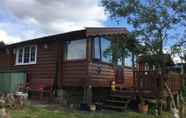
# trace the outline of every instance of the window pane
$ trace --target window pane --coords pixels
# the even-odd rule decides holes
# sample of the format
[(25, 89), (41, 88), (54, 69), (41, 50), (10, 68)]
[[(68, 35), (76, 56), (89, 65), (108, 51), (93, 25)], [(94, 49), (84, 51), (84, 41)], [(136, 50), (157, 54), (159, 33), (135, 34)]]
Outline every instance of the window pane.
[(102, 61), (110, 63), (112, 62), (112, 53), (110, 49), (111, 45), (111, 41), (109, 41), (109, 40), (105, 38), (101, 38), (101, 46), (102, 50), (101, 48), (102, 57)]
[(31, 57), (30, 61), (32, 62), (36, 61), (35, 60), (36, 48), (35, 47), (31, 47)]
[(22, 63), (23, 59), (22, 61), (23, 52), (23, 49), (19, 49), (18, 52), (18, 63)]
[(67, 46), (66, 45), (67, 51), (67, 60), (78, 59), (85, 59), (86, 57), (86, 40), (84, 39), (80, 40), (78, 40), (70, 41), (66, 42)]
[(24, 63), (29, 63), (29, 58), (30, 48), (29, 47), (25, 47), (24, 50)]
[(131, 54), (125, 58), (125, 66), (132, 67), (132, 55)]
[(99, 42), (100, 42), (99, 38), (95, 38), (94, 40), (95, 50), (95, 59), (100, 59), (100, 46)]

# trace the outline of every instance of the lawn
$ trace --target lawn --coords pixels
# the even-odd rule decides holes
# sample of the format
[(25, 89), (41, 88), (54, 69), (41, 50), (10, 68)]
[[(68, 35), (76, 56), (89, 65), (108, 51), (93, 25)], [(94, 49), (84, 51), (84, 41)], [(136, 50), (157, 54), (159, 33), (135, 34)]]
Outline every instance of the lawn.
[(152, 115), (143, 114), (135, 112), (97, 112), (95, 113), (91, 112), (87, 112), (71, 111), (72, 112), (66, 111), (52, 111), (45, 108), (33, 107), (27, 107), (22, 110), (12, 111), (11, 110), (11, 114), (12, 118), (171, 118), (171, 117), (169, 113), (163, 113), (162, 116), (157, 117)]

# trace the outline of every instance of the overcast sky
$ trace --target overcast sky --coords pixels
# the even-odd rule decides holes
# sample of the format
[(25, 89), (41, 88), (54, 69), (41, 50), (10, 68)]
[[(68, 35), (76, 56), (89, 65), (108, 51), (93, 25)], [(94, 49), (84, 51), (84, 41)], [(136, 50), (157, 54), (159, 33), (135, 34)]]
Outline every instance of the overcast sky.
[(34, 38), (51, 34), (61, 33), (69, 31), (81, 29), (85, 27), (94, 27), (111, 26), (115, 24), (108, 20), (108, 18), (105, 14), (104, 9), (100, 4), (100, 0), (1, 0), (0, 9), (0, 39), (7, 43), (13, 43), (19, 41), (26, 40)]

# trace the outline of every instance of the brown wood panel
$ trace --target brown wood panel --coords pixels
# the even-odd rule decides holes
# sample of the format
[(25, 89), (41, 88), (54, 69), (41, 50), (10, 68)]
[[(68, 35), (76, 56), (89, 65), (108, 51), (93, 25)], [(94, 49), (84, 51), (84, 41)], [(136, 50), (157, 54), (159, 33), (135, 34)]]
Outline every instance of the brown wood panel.
[(91, 81), (91, 85), (94, 87), (110, 87), (111, 83), (111, 81), (107, 79), (93, 79), (92, 77)]
[(133, 78), (134, 80), (133, 76), (133, 72), (132, 69), (125, 68), (124, 71), (124, 83), (123, 88), (133, 88), (134, 87)]
[(111, 82), (115, 79), (115, 74), (114, 69), (112, 65), (102, 64), (94, 63), (90, 63), (88, 67), (88, 72), (89, 78), (91, 82), (91, 85), (95, 87), (110, 87)]
[(87, 65), (88, 67), (87, 62), (86, 60), (82, 61), (72, 61), (64, 62), (63, 65), (63, 83), (62, 83), (64, 87), (76, 86), (83, 87), (85, 83), (87, 76)]

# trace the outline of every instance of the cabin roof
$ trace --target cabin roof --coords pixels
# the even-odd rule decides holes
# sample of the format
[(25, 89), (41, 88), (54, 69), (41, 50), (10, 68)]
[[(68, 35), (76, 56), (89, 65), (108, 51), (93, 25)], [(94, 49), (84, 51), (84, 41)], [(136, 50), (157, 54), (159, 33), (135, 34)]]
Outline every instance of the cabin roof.
[(48, 41), (61, 40), (70, 40), (80, 38), (82, 38), (94, 36), (108, 35), (123, 34), (127, 34), (128, 32), (128, 30), (126, 28), (122, 27), (88, 27), (82, 30), (79, 30), (63, 33), (52, 35), (41, 37), (33, 39), (20, 42), (15, 43), (1, 47), (0, 49), (8, 47), (14, 47), (18, 45), (22, 45), (32, 43), (44, 42)]

